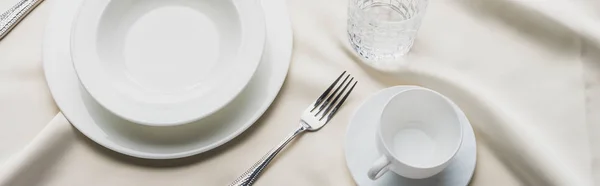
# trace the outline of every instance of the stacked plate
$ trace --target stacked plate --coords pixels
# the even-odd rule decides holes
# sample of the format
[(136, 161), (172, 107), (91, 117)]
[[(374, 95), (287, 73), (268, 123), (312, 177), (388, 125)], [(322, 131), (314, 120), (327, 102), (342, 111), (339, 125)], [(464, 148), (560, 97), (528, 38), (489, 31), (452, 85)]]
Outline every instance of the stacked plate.
[(99, 144), (115, 151), (135, 157), (155, 159), (179, 158), (196, 154), (212, 149), (230, 140), (248, 128), (266, 110), (277, 94), (285, 78), (289, 64), (291, 51), (291, 30), (284, 2), (273, 0), (175, 0), (168, 1), (156, 0), (141, 1), (130, 0), (60, 0), (57, 5), (48, 25), (44, 46), (44, 67), (48, 84), (58, 106), (70, 122), (85, 135)]

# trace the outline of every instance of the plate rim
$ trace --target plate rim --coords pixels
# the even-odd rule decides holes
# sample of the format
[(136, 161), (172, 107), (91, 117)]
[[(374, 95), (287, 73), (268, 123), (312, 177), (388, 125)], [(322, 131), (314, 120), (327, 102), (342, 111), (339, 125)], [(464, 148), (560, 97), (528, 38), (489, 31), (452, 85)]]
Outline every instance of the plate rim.
[[(270, 16), (274, 19), (278, 19), (278, 26), (281, 30), (281, 34), (280, 42), (288, 49), (278, 53), (287, 60), (283, 62), (279, 61), (272, 63), (280, 63), (284, 67), (280, 67), (286, 71), (275, 72), (281, 76), (277, 82), (272, 85), (277, 85), (274, 89), (272, 95), (268, 97), (253, 116), (236, 130), (230, 133), (225, 137), (218, 141), (200, 148), (186, 152), (157, 155), (131, 150), (123, 150), (120, 148), (127, 149), (121, 146), (115, 146), (107, 144), (89, 134), (90, 131), (82, 130), (81, 127), (87, 124), (80, 124), (73, 122), (73, 118), (69, 116), (70, 114), (63, 113), (66, 119), (79, 131), (97, 144), (103, 147), (122, 154), (138, 158), (149, 159), (170, 159), (181, 158), (196, 155), (211, 150), (228, 142), (241, 134), (251, 126), (266, 112), (280, 92), (288, 73), (291, 61), (293, 45), (293, 32), (287, 7), (284, 1), (270, 0), (262, 0), (261, 4), (265, 11), (267, 10), (266, 6), (272, 6), (273, 14), (279, 14), (284, 16)], [(66, 55), (61, 53), (62, 51), (52, 53), (50, 49), (52, 48), (54, 42), (51, 36), (57, 31), (54, 31), (56, 26), (55, 22), (60, 22), (61, 17), (66, 17), (60, 14), (69, 14), (68, 10), (65, 11), (64, 6), (67, 2), (63, 0), (65, 2), (57, 1), (52, 10), (49, 20), (44, 32), (44, 36), (42, 48), (43, 70), (50, 92), (61, 112), (68, 102), (62, 99), (65, 97), (57, 96), (57, 90), (61, 84), (68, 84), (66, 83), (60, 83), (54, 86), (52, 85), (57, 83), (55, 79), (49, 74), (54, 73), (61, 73), (65, 70), (55, 69), (48, 60), (51, 56), (60, 55)], [(79, 5), (70, 5), (74, 7)], [(88, 124), (92, 126), (97, 124)], [(264, 5), (268, 3), (272, 5)], [(73, 2), (68, 3), (75, 4)]]

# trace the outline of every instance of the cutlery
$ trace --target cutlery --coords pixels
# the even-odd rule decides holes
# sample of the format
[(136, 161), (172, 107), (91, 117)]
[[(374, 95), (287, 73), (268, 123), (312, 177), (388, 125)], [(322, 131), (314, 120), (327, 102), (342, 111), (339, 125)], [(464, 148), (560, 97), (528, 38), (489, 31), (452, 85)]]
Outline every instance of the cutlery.
[(20, 0), (20, 1), (4, 13), (0, 14), (0, 40), (5, 36), (26, 16), (36, 7), (44, 0)]
[[(249, 186), (253, 184), (263, 171), (282, 149), (292, 140), (297, 136), (307, 131), (312, 132), (317, 131), (330, 121), (345, 101), (352, 91), (357, 83), (351, 75), (347, 74), (342, 82), (338, 84), (339, 80), (346, 74), (345, 70), (318, 98), (315, 102), (308, 106), (301, 116), (299, 123), (299, 127), (277, 146), (264, 156), (249, 169), (234, 181), (230, 186)], [(348, 89), (348, 88), (351, 83), (353, 85)]]

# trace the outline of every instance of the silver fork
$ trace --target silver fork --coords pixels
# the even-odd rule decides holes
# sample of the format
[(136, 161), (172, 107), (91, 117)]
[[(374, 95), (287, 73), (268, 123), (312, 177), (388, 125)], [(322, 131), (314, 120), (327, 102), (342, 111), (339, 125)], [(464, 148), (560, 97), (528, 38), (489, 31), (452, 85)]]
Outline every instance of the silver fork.
[[(316, 131), (320, 129), (331, 120), (353, 90), (358, 81), (353, 82), (354, 78), (350, 74), (346, 75), (343, 81), (338, 84), (339, 80), (346, 74), (345, 70), (318, 98), (304, 111), (300, 119), (300, 126), (283, 141), (281, 143), (268, 153), (243, 174), (234, 181), (230, 186), (249, 186), (254, 183), (261, 173), (276, 156), (292, 139), (306, 131)], [(353, 85), (348, 89), (348, 88), (351, 83)]]
[(44, 0), (21, 0), (8, 10), (0, 15), (0, 41), (5, 36), (27, 15), (38, 5)]

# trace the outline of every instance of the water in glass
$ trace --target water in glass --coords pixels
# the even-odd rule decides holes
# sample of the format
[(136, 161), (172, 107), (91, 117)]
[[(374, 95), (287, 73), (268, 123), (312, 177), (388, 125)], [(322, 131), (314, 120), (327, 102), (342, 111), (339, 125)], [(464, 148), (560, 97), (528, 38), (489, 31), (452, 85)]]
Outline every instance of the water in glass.
[(385, 62), (394, 61), (403, 56), (409, 51), (412, 46), (426, 8), (428, 0), (349, 0), (348, 23), (348, 32), (350, 43), (354, 50), (367, 61), (374, 62)]

